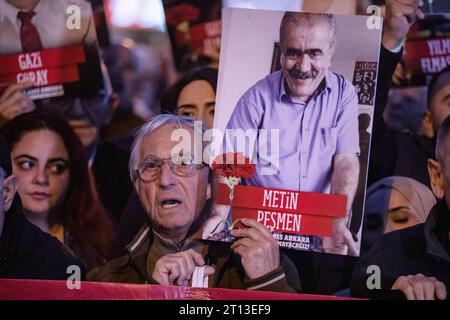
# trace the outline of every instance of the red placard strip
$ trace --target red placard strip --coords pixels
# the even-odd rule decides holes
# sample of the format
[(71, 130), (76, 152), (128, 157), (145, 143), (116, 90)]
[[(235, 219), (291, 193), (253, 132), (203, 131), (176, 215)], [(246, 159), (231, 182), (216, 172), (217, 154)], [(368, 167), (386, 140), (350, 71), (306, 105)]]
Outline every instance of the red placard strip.
[[(346, 214), (346, 197), (341, 195), (324, 194), (284, 190), (282, 189), (266, 188), (237, 185), (234, 191), (232, 218), (233, 222), (241, 218), (248, 218), (256, 220), (264, 225), (272, 231), (291, 234), (304, 235), (331, 236), (333, 219), (339, 217), (344, 217)], [(224, 184), (218, 184), (216, 204), (228, 205), (230, 202), (229, 198), (230, 190), (228, 186)]]
[(333, 218), (324, 216), (317, 216), (304, 214), (290, 213), (279, 211), (264, 211), (255, 209), (238, 207), (233, 206), (232, 216), (233, 222), (242, 218), (247, 218), (256, 220), (264, 225), (271, 231), (292, 234), (303, 235), (332, 236), (332, 226)]
[[(261, 210), (280, 211), (291, 213), (314, 215), (333, 217), (345, 217), (346, 213), (346, 196), (341, 195), (294, 191), (279, 189), (237, 185), (234, 190), (233, 207), (251, 208)], [(224, 184), (218, 184), (217, 197), (217, 204), (229, 205), (229, 196), (230, 190), (228, 186)]]
[(178, 286), (141, 285), (131, 284), (107, 283), (80, 282), (80, 289), (68, 289), (66, 281), (32, 280), (18, 280), (0, 279), (0, 300), (355, 300), (357, 299), (329, 296), (325, 296), (302, 294), (294, 294), (274, 292), (268, 292), (253, 290), (237, 290), (213, 288), (207, 289), (202, 289)]
[(23, 72), (15, 74), (0, 75), (0, 83), (20, 83), (28, 81), (34, 82), (36, 87), (51, 85), (60, 84), (79, 81), (80, 78), (78, 68), (75, 64), (74, 66), (68, 66), (59, 68), (49, 69), (43, 69), (28, 71)]
[(23, 53), (0, 56), (0, 75), (7, 74), (14, 74), (37, 69), (47, 69), (58, 68), (66, 66), (81, 64), (86, 62), (86, 57), (83, 44), (50, 49), (29, 53)]

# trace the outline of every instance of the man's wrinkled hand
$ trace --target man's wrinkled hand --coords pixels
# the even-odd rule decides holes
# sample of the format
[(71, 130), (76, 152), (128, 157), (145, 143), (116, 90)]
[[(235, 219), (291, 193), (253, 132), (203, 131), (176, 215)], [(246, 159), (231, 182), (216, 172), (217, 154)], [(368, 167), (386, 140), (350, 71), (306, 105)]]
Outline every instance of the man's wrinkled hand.
[(231, 231), (231, 235), (239, 239), (232, 244), (231, 249), (241, 257), (241, 261), (247, 276), (250, 279), (255, 279), (263, 276), (271, 272), (280, 266), (280, 260), (279, 247), (277, 242), (273, 237), (271, 232), (263, 225), (255, 220), (249, 219), (242, 219), (240, 221), (244, 227), (239, 229), (234, 229)]
[[(198, 253), (191, 249), (188, 250), (163, 256), (156, 262), (152, 277), (155, 281), (162, 285), (173, 285), (186, 286), (192, 277), (195, 266), (204, 266), (205, 262), (202, 256)], [(206, 266), (204, 272), (204, 276), (208, 276), (215, 273), (215, 269), (210, 266)]]
[(392, 287), (393, 290), (399, 290), (403, 292), (407, 300), (445, 300), (447, 296), (446, 288), (444, 284), (433, 277), (427, 277), (422, 274), (416, 274), (418, 275), (401, 276), (397, 279)]

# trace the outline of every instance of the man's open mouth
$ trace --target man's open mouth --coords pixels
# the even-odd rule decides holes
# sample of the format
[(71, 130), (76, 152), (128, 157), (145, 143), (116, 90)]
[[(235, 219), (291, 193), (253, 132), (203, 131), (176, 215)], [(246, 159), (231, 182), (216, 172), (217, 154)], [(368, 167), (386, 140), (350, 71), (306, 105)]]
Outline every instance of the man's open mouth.
[(160, 205), (165, 209), (169, 209), (174, 208), (180, 205), (181, 203), (182, 202), (176, 199), (166, 199), (162, 201), (161, 201)]

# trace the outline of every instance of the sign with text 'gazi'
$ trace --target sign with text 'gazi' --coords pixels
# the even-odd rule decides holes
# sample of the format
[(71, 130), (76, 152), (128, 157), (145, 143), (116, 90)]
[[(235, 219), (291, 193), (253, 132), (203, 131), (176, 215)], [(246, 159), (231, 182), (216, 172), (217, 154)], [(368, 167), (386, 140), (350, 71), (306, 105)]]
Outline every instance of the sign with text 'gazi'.
[(78, 65), (86, 62), (86, 57), (83, 44), (50, 49), (35, 52), (14, 54), (0, 56), (0, 64), (2, 67), (0, 70), (0, 83), (15, 83), (34, 82), (36, 87), (42, 87), (54, 85), (59, 85), (67, 83), (76, 82), (80, 80)]

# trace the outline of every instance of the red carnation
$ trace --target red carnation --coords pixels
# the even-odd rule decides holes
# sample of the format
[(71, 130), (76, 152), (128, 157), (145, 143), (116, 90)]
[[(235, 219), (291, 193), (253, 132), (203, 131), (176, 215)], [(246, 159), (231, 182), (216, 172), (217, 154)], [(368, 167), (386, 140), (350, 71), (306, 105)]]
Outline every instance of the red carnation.
[(251, 178), (256, 170), (255, 164), (251, 164), (249, 158), (245, 157), (243, 153), (226, 153), (216, 157), (212, 164), (212, 169), (220, 175), (227, 178), (233, 177), (238, 178)]

